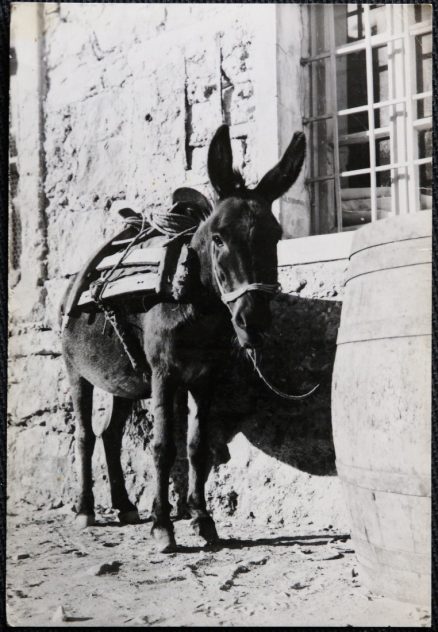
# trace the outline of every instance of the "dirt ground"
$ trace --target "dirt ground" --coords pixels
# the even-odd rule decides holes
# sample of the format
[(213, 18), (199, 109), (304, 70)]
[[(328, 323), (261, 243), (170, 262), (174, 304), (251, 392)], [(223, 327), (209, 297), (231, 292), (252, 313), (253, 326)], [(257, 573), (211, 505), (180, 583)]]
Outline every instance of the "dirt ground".
[(8, 515), (7, 576), (8, 623), (14, 626), (266, 626), (431, 626), (430, 614), (426, 608), (371, 595), (361, 583), (361, 578), (349, 537), (329, 527), (321, 532), (294, 532), (293, 528), (256, 527), (230, 522), (217, 524), (222, 541), (214, 548), (205, 547), (191, 529), (189, 520), (175, 522), (178, 552), (168, 555), (154, 553), (147, 514), (142, 514), (142, 525), (119, 526), (114, 512), (106, 510), (98, 516), (98, 524), (81, 532), (74, 528), (71, 510), (63, 509)]

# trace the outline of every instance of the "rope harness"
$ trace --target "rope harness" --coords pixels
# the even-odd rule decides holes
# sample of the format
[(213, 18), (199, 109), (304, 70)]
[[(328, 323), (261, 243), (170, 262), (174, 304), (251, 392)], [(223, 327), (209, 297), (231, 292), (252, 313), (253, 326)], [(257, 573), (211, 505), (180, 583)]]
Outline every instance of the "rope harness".
[(142, 373), (146, 378), (150, 377), (150, 370), (143, 352), (141, 346), (135, 343), (130, 330), (125, 327), (118, 311), (113, 307), (106, 306), (100, 298), (101, 291), (100, 284), (96, 282), (93, 286), (92, 295), (95, 302), (102, 311), (105, 318), (105, 328), (107, 321), (111, 324), (135, 372)]
[(163, 212), (155, 212), (154, 216), (130, 217), (123, 219), (126, 225), (138, 228), (138, 233), (129, 242), (112, 268), (106, 272), (103, 277), (90, 284), (90, 292), (94, 301), (103, 314), (105, 319), (104, 329), (107, 323), (111, 324), (134, 370), (146, 376), (151, 375), (144, 354), (139, 348), (130, 330), (126, 327), (120, 314), (113, 306), (106, 305), (102, 299), (103, 292), (134, 246), (148, 237), (155, 231), (169, 238), (162, 244), (164, 248), (173, 241), (183, 236), (191, 237), (198, 227), (200, 222), (207, 217), (206, 213), (192, 208), (190, 214), (184, 214), (176, 212), (179, 203), (175, 203), (169, 211)]
[[(279, 283), (274, 284), (254, 283), (249, 283), (235, 290), (226, 292), (220, 279), (216, 260), (214, 256), (214, 245), (212, 242), (210, 252), (213, 274), (221, 295), (221, 299), (228, 308), (232, 315), (232, 309), (229, 304), (241, 296), (250, 291), (258, 291), (267, 294), (275, 295), (282, 291)], [(292, 400), (301, 400), (306, 398), (312, 394), (319, 386), (318, 384), (305, 394), (297, 395), (288, 394), (280, 390), (270, 383), (261, 371), (259, 364), (260, 354), (255, 348), (244, 349), (252, 362), (255, 370), (258, 375), (269, 389), (277, 395), (285, 399)]]

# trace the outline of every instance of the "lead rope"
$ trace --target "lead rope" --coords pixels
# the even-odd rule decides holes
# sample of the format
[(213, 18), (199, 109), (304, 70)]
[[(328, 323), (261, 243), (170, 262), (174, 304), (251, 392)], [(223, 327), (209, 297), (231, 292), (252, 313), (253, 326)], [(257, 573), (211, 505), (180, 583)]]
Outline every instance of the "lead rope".
[(305, 394), (299, 395), (293, 395), (285, 393), (281, 391), (271, 384), (267, 379), (262, 373), (258, 365), (257, 360), (257, 349), (250, 349), (246, 350), (248, 355), (252, 361), (255, 369), (257, 373), (262, 380), (269, 389), (279, 396), (285, 399), (293, 400), (297, 400), (304, 399), (311, 395), (320, 386), (318, 384)]
[[(221, 300), (225, 303), (232, 314), (230, 303), (249, 291), (259, 291), (271, 294), (278, 294), (281, 290), (281, 286), (279, 283), (275, 284), (270, 284), (256, 283), (248, 284), (234, 291), (226, 292), (219, 277), (214, 256), (214, 245), (212, 242), (210, 251), (211, 257), (213, 274), (221, 295)], [(277, 395), (285, 399), (292, 400), (301, 400), (306, 398), (312, 394), (320, 386), (318, 384), (305, 394), (297, 395), (288, 394), (280, 390), (270, 383), (266, 377), (262, 373), (258, 363), (258, 355), (256, 349), (244, 349), (251, 360), (258, 375), (268, 388)]]

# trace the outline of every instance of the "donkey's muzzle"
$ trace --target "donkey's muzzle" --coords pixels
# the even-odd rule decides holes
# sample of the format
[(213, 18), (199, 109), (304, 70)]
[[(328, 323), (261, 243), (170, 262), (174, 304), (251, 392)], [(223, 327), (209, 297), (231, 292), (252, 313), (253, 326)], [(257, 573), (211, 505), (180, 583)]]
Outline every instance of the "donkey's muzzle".
[(238, 338), (240, 345), (244, 348), (257, 348), (261, 346), (263, 338), (262, 335), (269, 327), (271, 323), (270, 296), (256, 292), (249, 291), (236, 300), (232, 312), (232, 323)]

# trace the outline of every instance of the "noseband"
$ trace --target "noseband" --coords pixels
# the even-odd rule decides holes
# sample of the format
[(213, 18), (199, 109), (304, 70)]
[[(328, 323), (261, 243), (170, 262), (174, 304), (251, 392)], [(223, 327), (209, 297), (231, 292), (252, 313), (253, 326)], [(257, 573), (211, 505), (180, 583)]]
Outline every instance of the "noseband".
[(274, 284), (256, 283), (248, 283), (235, 290), (226, 292), (220, 280), (216, 261), (214, 255), (214, 245), (212, 242), (211, 247), (211, 258), (213, 273), (221, 295), (221, 300), (231, 309), (228, 304), (232, 302), (249, 291), (258, 291), (267, 294), (275, 295), (281, 292), (281, 285), (278, 283)]

